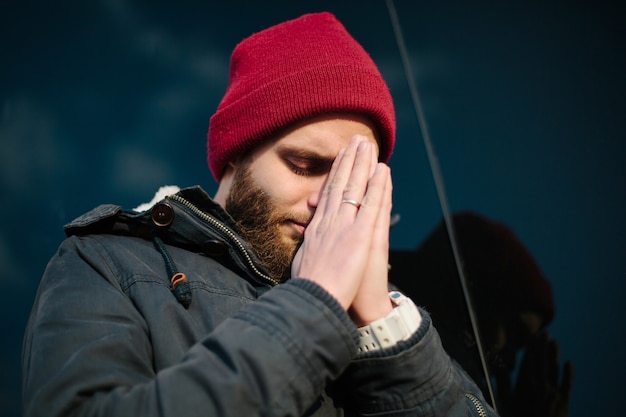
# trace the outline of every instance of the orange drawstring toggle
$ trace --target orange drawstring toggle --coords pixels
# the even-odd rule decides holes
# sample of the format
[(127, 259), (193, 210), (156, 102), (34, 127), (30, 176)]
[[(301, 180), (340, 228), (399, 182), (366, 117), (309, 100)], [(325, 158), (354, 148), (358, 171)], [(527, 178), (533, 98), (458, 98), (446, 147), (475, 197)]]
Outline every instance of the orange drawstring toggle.
[(171, 279), (172, 289), (173, 287), (174, 291), (179, 284), (187, 282), (187, 278), (185, 274), (181, 272), (177, 272), (179, 273), (174, 274)]

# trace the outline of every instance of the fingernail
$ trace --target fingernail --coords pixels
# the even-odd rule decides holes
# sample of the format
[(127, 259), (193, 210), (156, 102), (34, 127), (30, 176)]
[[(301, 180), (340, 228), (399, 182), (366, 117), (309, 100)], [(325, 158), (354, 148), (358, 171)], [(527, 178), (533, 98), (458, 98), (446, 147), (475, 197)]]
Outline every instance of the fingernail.
[(365, 151), (368, 147), (370, 143), (368, 143), (370, 142), (366, 140), (361, 142), (360, 142), (357, 149), (357, 152), (361, 152)]
[(378, 162), (376, 166), (374, 172), (376, 173), (381, 171), (386, 168), (386, 164)]
[(359, 134), (355, 134), (351, 139), (352, 142), (357, 142), (368, 141), (368, 139), (366, 136)]

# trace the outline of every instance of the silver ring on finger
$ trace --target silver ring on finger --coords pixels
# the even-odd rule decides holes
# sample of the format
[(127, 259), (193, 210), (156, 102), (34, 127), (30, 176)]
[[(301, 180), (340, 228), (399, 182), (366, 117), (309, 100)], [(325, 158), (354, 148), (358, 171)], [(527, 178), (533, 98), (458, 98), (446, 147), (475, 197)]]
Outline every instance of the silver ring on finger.
[(352, 205), (358, 209), (359, 209), (361, 205), (362, 204), (357, 201), (353, 199), (344, 199), (341, 201), (342, 205), (344, 203)]

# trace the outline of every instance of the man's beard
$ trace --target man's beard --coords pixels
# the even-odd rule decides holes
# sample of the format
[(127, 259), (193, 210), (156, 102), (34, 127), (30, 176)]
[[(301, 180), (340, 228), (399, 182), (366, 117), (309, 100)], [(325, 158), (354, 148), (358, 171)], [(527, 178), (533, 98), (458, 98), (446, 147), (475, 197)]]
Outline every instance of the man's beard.
[(288, 219), (299, 219), (297, 215), (279, 211), (274, 203), (264, 190), (257, 185), (250, 172), (249, 164), (243, 161), (235, 171), (230, 192), (226, 200), (225, 208), (237, 224), (243, 237), (247, 240), (272, 278), (283, 282), (291, 277), (291, 264), (294, 256), (302, 241), (302, 237), (298, 240), (288, 238), (281, 233), (281, 227)]

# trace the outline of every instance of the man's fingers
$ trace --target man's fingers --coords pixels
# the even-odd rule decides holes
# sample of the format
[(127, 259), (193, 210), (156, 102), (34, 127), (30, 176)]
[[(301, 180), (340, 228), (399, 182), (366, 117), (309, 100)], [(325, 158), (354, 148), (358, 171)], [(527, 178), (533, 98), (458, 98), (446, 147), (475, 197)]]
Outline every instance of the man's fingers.
[(373, 175), (370, 179), (367, 186), (367, 190), (363, 198), (356, 220), (358, 222), (364, 227), (374, 227), (377, 221), (383, 203), (386, 199), (385, 194), (389, 179), (389, 170), (388, 166), (382, 163), (379, 163), (376, 168)]
[(370, 176), (372, 145), (369, 141), (364, 140), (358, 143), (355, 154), (355, 158), (353, 166), (347, 181), (342, 191), (340, 205), (338, 209), (340, 213), (343, 213), (352, 217), (355, 215), (355, 210), (359, 209), (366, 191), (368, 180)]
[(320, 196), (317, 207), (315, 213), (315, 217), (322, 217), (327, 210), (328, 202), (330, 195), (331, 191), (337, 186), (336, 182), (337, 172), (345, 154), (347, 148), (342, 148), (339, 152), (332, 164), (329, 174), (320, 192)]
[(338, 154), (333, 163), (325, 184), (321, 192), (320, 198), (316, 212), (316, 216), (321, 216), (334, 211), (340, 203), (342, 193), (345, 187), (353, 167), (359, 141), (359, 137), (353, 137), (347, 147), (342, 149)]

